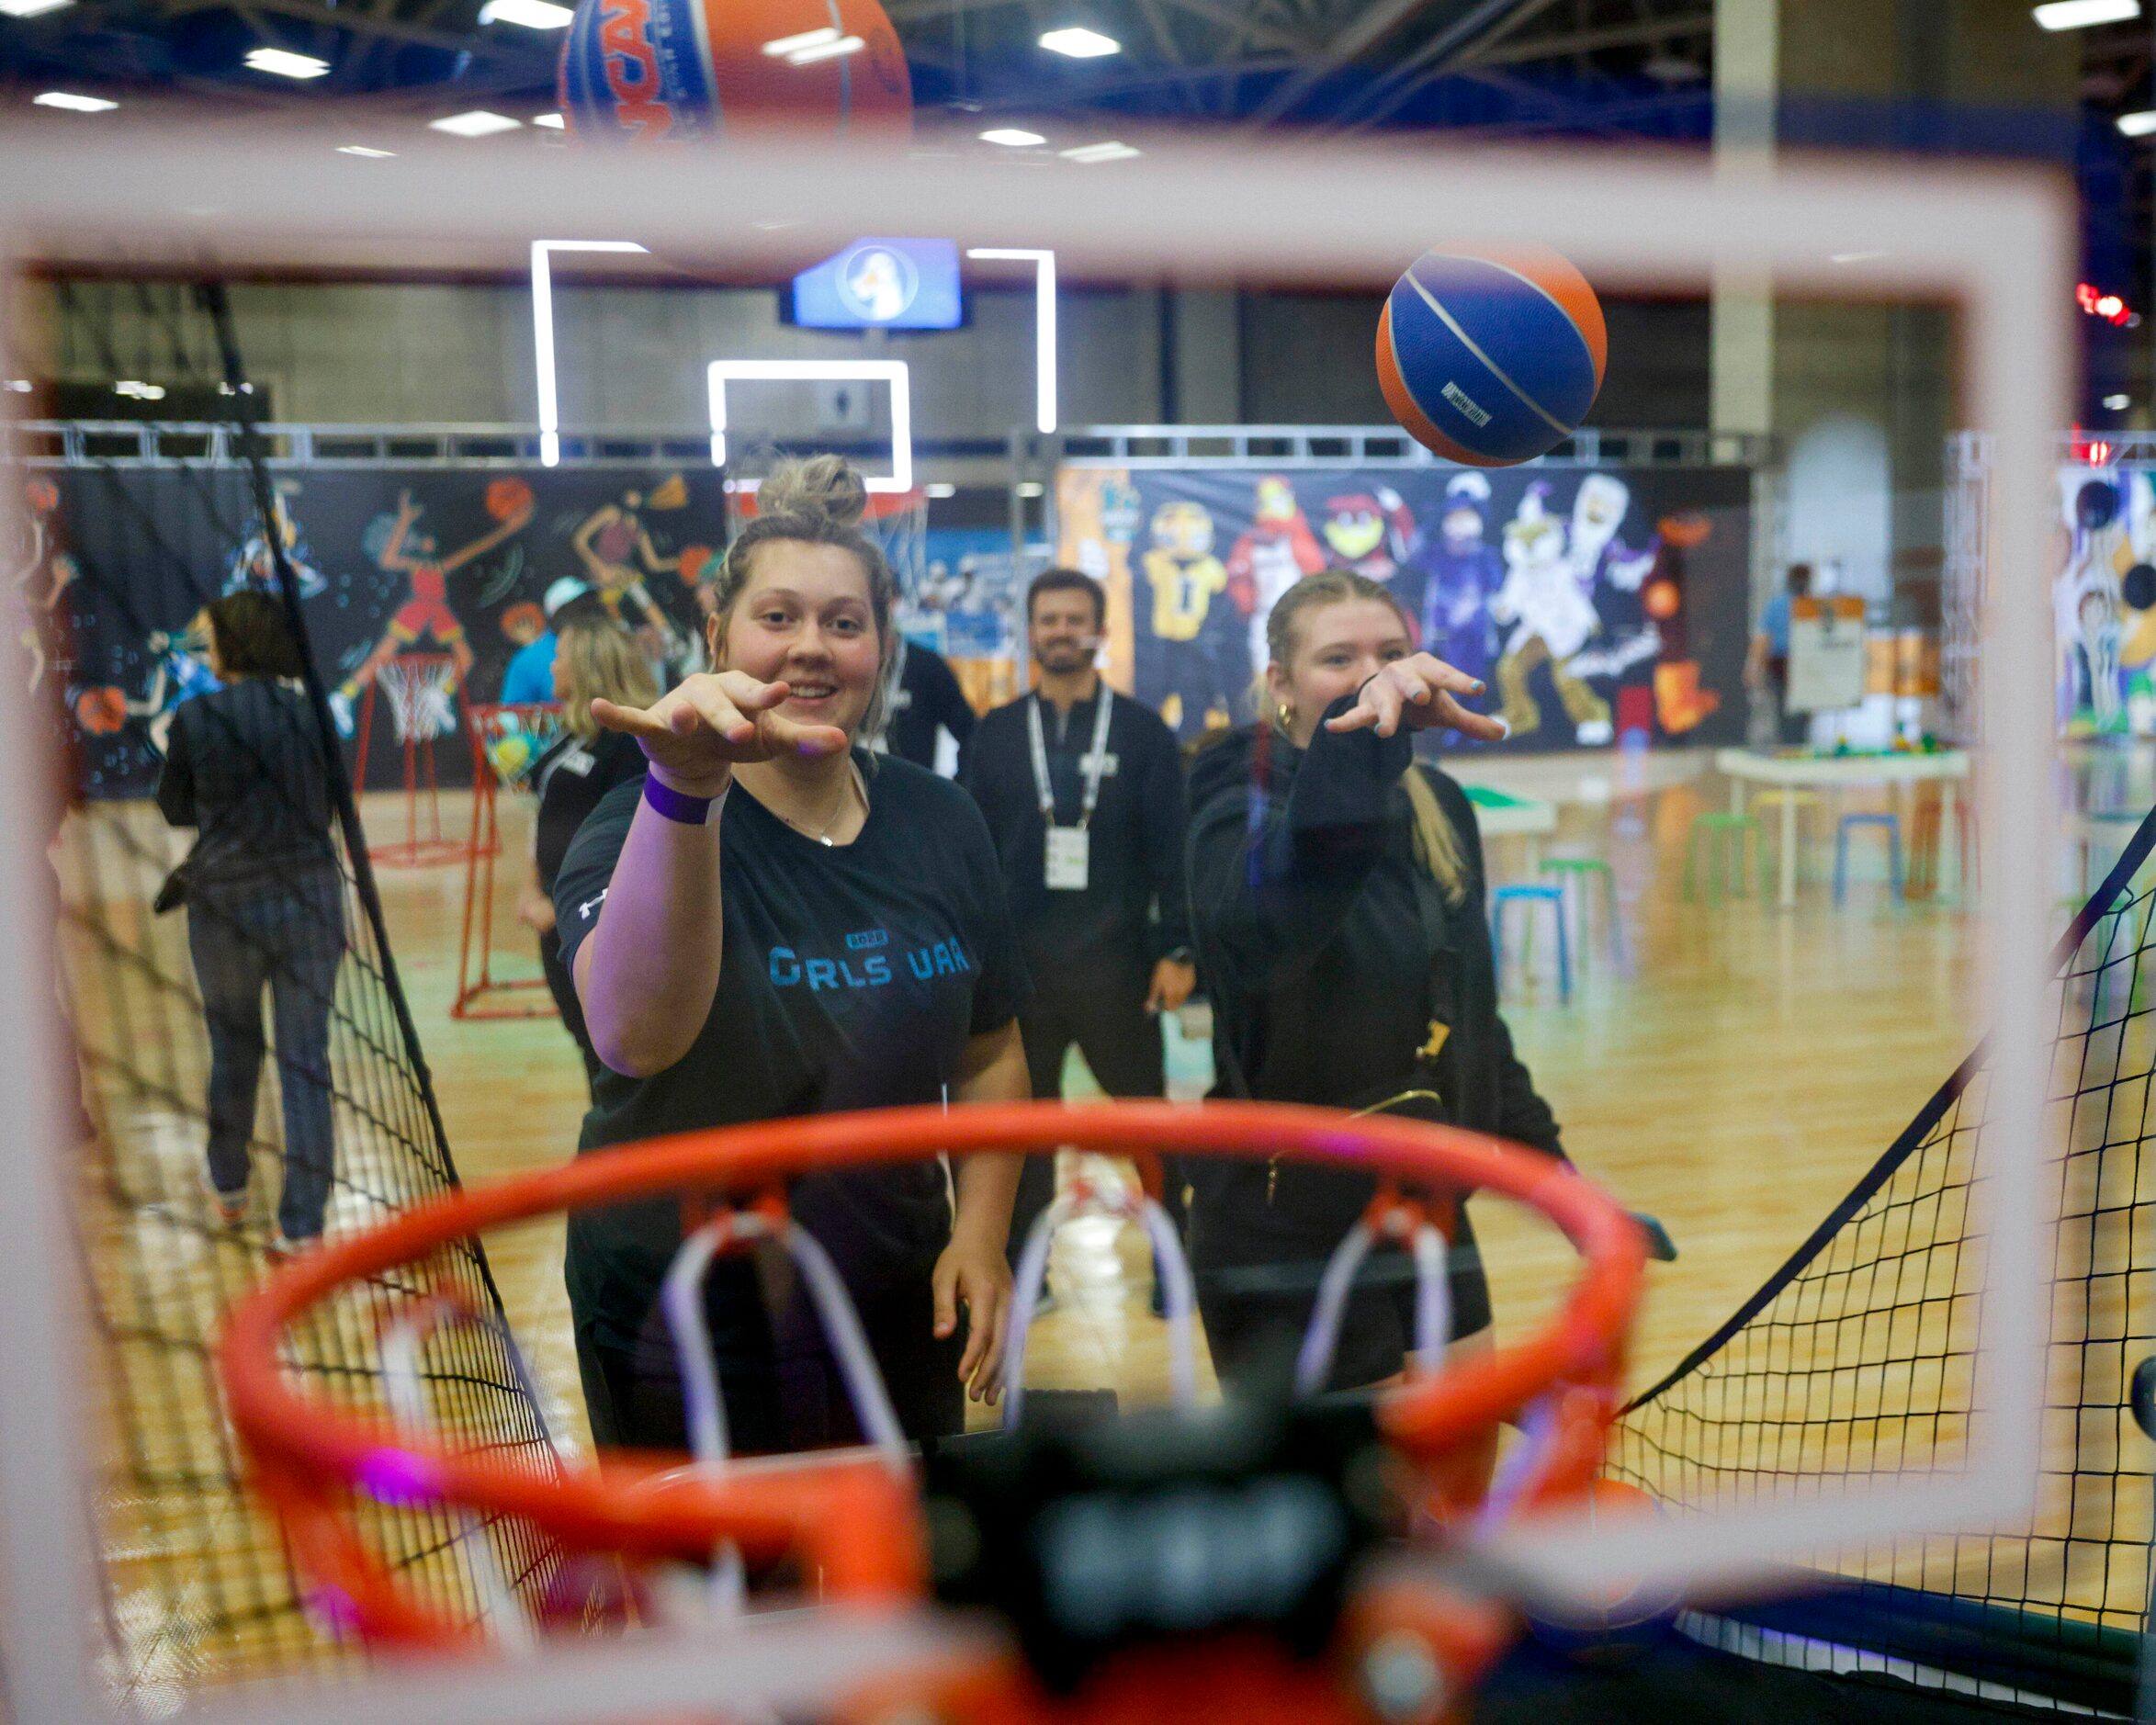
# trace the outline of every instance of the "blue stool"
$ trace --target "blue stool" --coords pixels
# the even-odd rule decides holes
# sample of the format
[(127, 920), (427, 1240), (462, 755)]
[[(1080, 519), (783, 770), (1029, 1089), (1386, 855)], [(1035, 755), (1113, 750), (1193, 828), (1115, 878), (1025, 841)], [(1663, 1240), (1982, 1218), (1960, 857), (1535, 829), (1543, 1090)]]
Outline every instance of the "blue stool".
[(1837, 907), (1846, 901), (1849, 841), (1852, 829), (1867, 827), (1883, 828), (1887, 835), (1892, 895), (1898, 902), (1904, 897), (1900, 825), (1897, 814), (1871, 812), (1843, 815), (1837, 824), (1834, 887), (1834, 898)]
[(1552, 908), (1556, 929), (1561, 1003), (1569, 1004), (1572, 976), (1563, 889), (1560, 886), (1535, 885), (1515, 885), (1497, 887), (1493, 895), (1491, 929), (1495, 967), (1501, 991), (1504, 968), (1503, 951), (1503, 925), (1505, 910), (1511, 903), (1548, 904)]

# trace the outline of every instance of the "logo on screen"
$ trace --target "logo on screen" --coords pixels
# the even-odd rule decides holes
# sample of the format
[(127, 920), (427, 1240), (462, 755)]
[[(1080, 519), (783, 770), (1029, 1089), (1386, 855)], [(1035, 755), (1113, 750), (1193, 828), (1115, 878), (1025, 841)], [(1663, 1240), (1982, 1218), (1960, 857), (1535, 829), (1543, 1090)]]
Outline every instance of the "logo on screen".
[(910, 258), (888, 247), (870, 243), (856, 250), (843, 258), (836, 276), (840, 299), (856, 315), (872, 322), (887, 322), (901, 317), (912, 306), (920, 288), (919, 269)]

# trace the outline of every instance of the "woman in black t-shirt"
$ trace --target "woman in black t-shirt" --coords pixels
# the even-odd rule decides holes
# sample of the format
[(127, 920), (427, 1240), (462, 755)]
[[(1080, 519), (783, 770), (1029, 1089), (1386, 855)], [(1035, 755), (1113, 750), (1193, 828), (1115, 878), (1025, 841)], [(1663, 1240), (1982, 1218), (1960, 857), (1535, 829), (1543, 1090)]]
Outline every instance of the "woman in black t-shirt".
[(544, 975), (564, 1025), (581, 1053), (589, 1082), (595, 1086), (601, 1069), (568, 968), (562, 960), (551, 894), (559, 871), (578, 829), (610, 789), (645, 774), (644, 754), (632, 737), (603, 727), (591, 713), (594, 698), (627, 706), (647, 706), (658, 699), (659, 688), (641, 649), (628, 633), (604, 614), (560, 627), (551, 672), (555, 698), (562, 706), (562, 729), (528, 772), (539, 799), (534, 827), (533, 879), (518, 901), (518, 919), (536, 930)]
[[(1445, 727), (1484, 741), (1503, 738), (1503, 723), (1460, 705), (1483, 685), (1413, 646), (1409, 621), (1387, 590), (1352, 572), (1325, 572), (1295, 584), (1269, 619), (1268, 717), (1198, 756), (1191, 776), (1190, 878), (1201, 980), (1214, 1007), (1216, 1055), (1225, 1093), (1355, 1110), (1380, 1108), (1493, 1133), (1561, 1157), (1558, 1126), (1514, 1049), (1498, 1010), (1480, 841), (1471, 803), (1450, 776), (1412, 761), (1413, 732)], [(1321, 1267), (1371, 1200), (1371, 1178), (1285, 1161), (1272, 1166), (1209, 1160), (1191, 1164), (1191, 1248), (1209, 1342), (1223, 1380), (1265, 1380), (1281, 1370), (1308, 1324)], [(1364, 1387), (1398, 1374), (1413, 1340), (1415, 1303), (1405, 1259), (1397, 1250), (1372, 1255), (1391, 1285), (1363, 1286), (1349, 1302), (1330, 1388)], [(1451, 1300), (1454, 1348), (1487, 1347), (1491, 1309), (1463, 1211), (1457, 1218)]]
[[(1025, 1099), (1029, 1082), (1016, 1018), (1028, 989), (986, 826), (964, 791), (909, 763), (867, 753), (895, 633), (890, 568), (856, 527), (865, 490), (842, 461), (825, 457), (781, 469), (758, 494), (759, 513), (728, 548), (707, 634), (712, 665), (644, 710), (595, 700), (599, 723), (638, 739), (649, 776), (609, 794), (577, 835), (554, 885), (560, 941), (603, 1067), (579, 1146), (583, 1154), (660, 1133), (816, 1112), (904, 1104)], [(792, 1211), (837, 1261), (909, 1434), (946, 1435), (962, 1426), (965, 1394), (994, 1400), (1010, 1289), (1003, 1251), (1020, 1157), (974, 1154), (954, 1168), (954, 1212), (942, 1168), (919, 1163), (806, 1177), (792, 1183)], [(678, 1201), (576, 1213), (569, 1225), (567, 1277), (593, 1438), (602, 1445), (685, 1446), (679, 1374), (656, 1296), (682, 1236)], [(741, 1449), (796, 1449), (859, 1435), (819, 1325), (793, 1280), (732, 1257), (713, 1267), (705, 1302), (732, 1437)]]

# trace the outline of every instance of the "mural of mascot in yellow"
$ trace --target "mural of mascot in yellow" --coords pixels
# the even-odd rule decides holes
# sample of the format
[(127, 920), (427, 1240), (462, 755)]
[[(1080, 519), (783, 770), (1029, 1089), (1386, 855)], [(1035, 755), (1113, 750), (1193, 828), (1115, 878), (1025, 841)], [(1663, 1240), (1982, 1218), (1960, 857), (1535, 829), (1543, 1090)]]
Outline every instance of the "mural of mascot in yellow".
[(1234, 609), (1221, 602), (1228, 584), (1227, 569), (1213, 551), (1214, 529), (1210, 513), (1193, 502), (1176, 500), (1163, 503), (1152, 516), (1151, 544), (1140, 561), (1147, 591), (1140, 596), (1142, 612), (1149, 611), (1150, 627), (1136, 630), (1134, 693), (1157, 709), (1184, 742), (1202, 733), (1209, 712), (1216, 704), (1233, 715), (1237, 693), (1224, 679), (1216, 648), (1220, 617)]

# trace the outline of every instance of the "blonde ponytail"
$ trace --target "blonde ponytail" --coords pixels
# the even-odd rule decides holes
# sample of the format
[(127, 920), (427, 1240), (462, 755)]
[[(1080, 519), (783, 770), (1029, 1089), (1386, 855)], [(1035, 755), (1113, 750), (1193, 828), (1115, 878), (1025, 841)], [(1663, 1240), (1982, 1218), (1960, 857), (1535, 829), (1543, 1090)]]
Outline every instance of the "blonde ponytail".
[(1417, 860), (1436, 883), (1450, 905), (1458, 906), (1466, 895), (1466, 872), (1456, 829), (1444, 812), (1428, 776), (1418, 763), (1411, 763), (1400, 780), (1413, 810), (1412, 835)]

